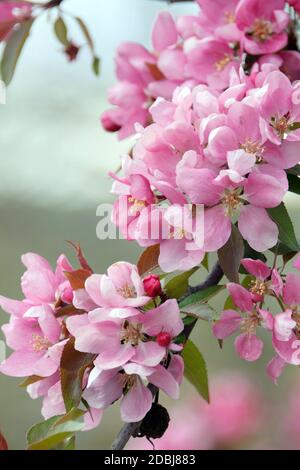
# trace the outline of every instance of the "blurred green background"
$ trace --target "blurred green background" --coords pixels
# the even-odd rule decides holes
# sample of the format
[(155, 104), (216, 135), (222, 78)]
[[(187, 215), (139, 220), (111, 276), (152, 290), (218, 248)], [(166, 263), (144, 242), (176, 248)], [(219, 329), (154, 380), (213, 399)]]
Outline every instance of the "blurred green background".
[[(65, 240), (80, 241), (88, 259), (97, 272), (103, 272), (110, 263), (119, 260), (136, 261), (140, 249), (134, 244), (123, 241), (99, 241), (96, 236), (96, 208), (100, 203), (112, 201), (109, 191), (111, 183), (106, 174), (118, 167), (120, 154), (130, 149), (130, 141), (119, 143), (114, 135), (106, 134), (99, 125), (99, 116), (107, 106), (105, 95), (107, 87), (114, 83), (113, 64), (114, 51), (121, 41), (132, 40), (148, 45), (151, 25), (158, 11), (168, 8), (175, 14), (196, 11), (195, 5), (176, 5), (171, 7), (154, 0), (65, 0), (64, 8), (81, 17), (87, 24), (95, 40), (97, 51), (102, 60), (101, 78), (95, 78), (90, 69), (90, 58), (86, 47), (82, 49), (76, 63), (68, 64), (52, 31), (52, 26), (46, 16), (36, 23), (19, 64), (15, 78), (7, 93), (7, 104), (0, 106), (1, 125), (0, 136), (0, 293), (20, 299), (19, 278), (23, 271), (20, 259), (21, 254), (28, 251), (38, 252), (54, 263), (61, 251), (73, 256)], [(274, 387), (265, 376), (265, 364), (272, 356), (271, 348), (266, 348), (261, 360), (254, 364), (246, 364), (236, 357), (231, 341), (227, 341), (221, 353), (207, 326), (201, 323), (195, 333), (197, 342), (207, 361), (209, 373), (228, 369), (241, 370), (264, 389), (269, 401), (278, 402), (283, 396), (296, 371), (291, 368), (285, 372), (278, 387)], [(18, 385), (18, 380), (0, 376), (0, 427), (12, 450), (25, 448), (25, 431), (33, 424), (41, 420), (39, 401), (32, 401)], [(81, 434), (78, 439), (78, 449), (107, 449), (121, 425), (118, 413), (118, 406), (114, 406), (106, 413), (101, 426), (96, 431)], [(287, 197), (298, 232), (300, 228), (299, 203), (296, 198)], [(70, 27), (75, 40), (80, 36), (80, 31)], [(0, 323), (7, 321), (7, 315), (0, 311)], [(189, 385), (184, 385), (183, 394), (191, 392)], [(221, 295), (216, 304), (221, 308)]]

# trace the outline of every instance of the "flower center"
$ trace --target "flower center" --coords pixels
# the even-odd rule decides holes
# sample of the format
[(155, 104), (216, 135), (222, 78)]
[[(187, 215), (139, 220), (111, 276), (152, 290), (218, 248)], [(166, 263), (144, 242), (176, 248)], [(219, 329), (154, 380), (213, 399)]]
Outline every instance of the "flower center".
[(261, 296), (265, 295), (265, 294), (267, 290), (267, 286), (264, 282), (257, 279), (256, 281), (252, 280), (250, 284), (250, 292), (257, 295)]
[(174, 227), (173, 231), (172, 238), (177, 239), (182, 239), (186, 237), (186, 233), (184, 229), (180, 227)]
[(141, 212), (142, 209), (146, 206), (146, 202), (141, 200), (136, 199), (132, 197), (129, 197), (128, 202), (130, 203), (129, 214), (129, 215), (134, 216)]
[(51, 343), (44, 337), (40, 335), (36, 334), (35, 333), (32, 337), (32, 341), (31, 343), (33, 348), (35, 352), (39, 352), (47, 350), (51, 345)]
[(219, 72), (223, 71), (226, 66), (231, 62), (231, 57), (227, 52), (220, 60), (215, 63), (215, 67), (218, 72)]
[(251, 139), (246, 139), (246, 140), (241, 146), (241, 147), (246, 153), (255, 155), (257, 159), (257, 163), (261, 163), (263, 158), (264, 148), (263, 144), (262, 144), (258, 141), (254, 141)]
[(122, 287), (118, 289), (117, 290), (117, 291), (120, 295), (126, 299), (133, 298), (137, 297), (137, 293), (133, 285), (131, 285), (127, 284)]
[(252, 312), (251, 314), (243, 319), (241, 323), (241, 330), (243, 333), (254, 334), (255, 334), (256, 330), (256, 327), (260, 325), (260, 320), (256, 312)]
[(236, 210), (242, 205), (242, 200), (240, 197), (240, 189), (236, 190), (225, 190), (222, 200), (222, 204), (225, 209), (225, 215), (231, 217)]
[(131, 375), (125, 373), (123, 374), (122, 375), (122, 379), (123, 391), (124, 393), (128, 392), (130, 388), (132, 388), (135, 384), (137, 380), (137, 376), (135, 374)]
[(256, 42), (264, 42), (272, 36), (273, 32), (272, 24), (268, 21), (261, 19), (256, 19), (253, 24), (252, 29), (250, 33)]
[(146, 338), (145, 337), (142, 331), (142, 324), (133, 325), (127, 321), (125, 321), (123, 325), (123, 327), (121, 335), (121, 342), (122, 344), (126, 343), (130, 343), (132, 346), (136, 346), (140, 343), (139, 342), (144, 340)]
[(226, 12), (225, 13), (225, 20), (227, 24), (231, 24), (235, 22), (235, 16), (234, 12), (228, 11)]
[(285, 138), (291, 129), (290, 128), (292, 124), (289, 120), (289, 114), (287, 114), (283, 116), (278, 118), (274, 117), (271, 118), (271, 126), (274, 128), (278, 135), (281, 139)]

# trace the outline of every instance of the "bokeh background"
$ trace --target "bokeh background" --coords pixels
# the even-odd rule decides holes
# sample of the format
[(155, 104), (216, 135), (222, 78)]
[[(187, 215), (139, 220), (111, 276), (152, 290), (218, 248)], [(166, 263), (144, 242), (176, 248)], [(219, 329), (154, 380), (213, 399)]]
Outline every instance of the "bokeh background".
[[(197, 11), (193, 4), (167, 6), (164, 2), (152, 0), (66, 0), (63, 8), (81, 17), (89, 26), (102, 62), (101, 78), (95, 78), (90, 69), (90, 57), (87, 49), (83, 48), (76, 63), (68, 64), (52, 31), (52, 24), (46, 15), (36, 22), (19, 64), (16, 75), (7, 93), (7, 104), (0, 107), (0, 293), (20, 299), (19, 278), (23, 271), (20, 261), (21, 254), (28, 251), (36, 251), (54, 263), (59, 253), (64, 252), (72, 257), (72, 253), (65, 240), (80, 241), (88, 259), (97, 272), (103, 272), (110, 263), (119, 260), (136, 261), (140, 250), (136, 245), (121, 240), (111, 241), (99, 241), (96, 236), (96, 208), (102, 202), (112, 201), (109, 191), (111, 182), (106, 175), (109, 170), (115, 170), (119, 164), (119, 156), (130, 149), (130, 141), (118, 143), (115, 135), (106, 134), (100, 127), (99, 116), (107, 105), (105, 95), (107, 87), (114, 83), (114, 52), (119, 43), (125, 40), (137, 41), (149, 46), (151, 25), (157, 13), (166, 7), (175, 14)], [(230, 340), (226, 342), (222, 352), (212, 337), (207, 325), (200, 324), (194, 337), (206, 359), (210, 376), (221, 373), (230, 380), (230, 374), (242, 373), (254, 388), (259, 390), (268, 409), (251, 439), (234, 443), (234, 448), (284, 448), (292, 445), (283, 425), (283, 416), (300, 372), (293, 367), (285, 371), (278, 387), (273, 386), (265, 375), (265, 365), (272, 356), (271, 346), (266, 347), (263, 357), (257, 364), (246, 364), (236, 357)], [(33, 424), (41, 420), (39, 401), (32, 401), (18, 385), (18, 380), (0, 376), (0, 427), (12, 450), (25, 448), (25, 432)], [(78, 449), (107, 449), (121, 425), (117, 405), (107, 411), (100, 427), (92, 432), (81, 434), (78, 438)], [(287, 199), (298, 233), (300, 229), (299, 201), (294, 197), (288, 195)], [(182, 396), (189, 395), (189, 400), (197, 400), (195, 392), (185, 383)], [(81, 32), (70, 26), (70, 35), (77, 38)], [(0, 325), (7, 320), (6, 314), (0, 311)], [(172, 414), (183, 405), (172, 404)], [(257, 395), (249, 393), (249, 402), (255, 400)], [(223, 300), (221, 295), (216, 304), (220, 309)], [(201, 414), (201, 406), (194, 412)]]

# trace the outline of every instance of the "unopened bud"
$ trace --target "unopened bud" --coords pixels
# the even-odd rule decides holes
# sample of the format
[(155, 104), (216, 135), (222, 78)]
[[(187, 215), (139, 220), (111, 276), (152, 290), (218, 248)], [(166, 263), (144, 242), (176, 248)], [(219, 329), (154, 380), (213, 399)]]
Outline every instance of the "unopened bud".
[(149, 296), (154, 298), (162, 293), (162, 290), (159, 276), (155, 275), (148, 275), (143, 281), (144, 289), (146, 294)]

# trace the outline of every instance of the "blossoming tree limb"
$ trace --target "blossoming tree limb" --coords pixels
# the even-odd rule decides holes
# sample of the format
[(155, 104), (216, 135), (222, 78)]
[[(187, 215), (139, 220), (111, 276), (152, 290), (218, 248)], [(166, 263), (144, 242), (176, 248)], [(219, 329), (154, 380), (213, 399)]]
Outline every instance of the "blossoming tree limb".
[[(158, 402), (161, 391), (178, 400), (183, 375), (191, 382), (204, 400), (209, 401), (208, 377), (204, 357), (189, 337), (198, 321), (210, 321), (212, 333), (212, 347), (218, 347), (228, 336), (235, 335), (235, 351), (241, 359), (252, 363), (261, 357), (264, 344), (259, 332), (266, 329), (275, 353), (266, 366), (267, 375), (276, 383), (286, 365), (300, 366), (300, 269), (299, 244), (284, 200), (287, 193), (300, 194), (300, 55), (297, 49), (298, 1), (271, 0), (267, 3), (261, 0), (197, 0), (200, 12), (173, 18), (168, 11), (160, 13), (153, 26), (151, 50), (137, 43), (123, 43), (118, 49), (116, 59), (117, 84), (109, 89), (108, 98), (111, 106), (101, 117), (102, 126), (122, 139), (134, 135), (133, 149), (121, 159), (121, 171), (110, 174), (115, 198), (112, 220), (129, 243), (135, 241), (144, 250), (136, 266), (124, 261), (116, 262), (101, 274), (93, 272), (80, 247), (76, 246), (77, 266), (73, 266), (64, 254), (60, 256), (54, 269), (40, 254), (28, 253), (21, 258), (26, 270), (21, 280), (24, 300), (14, 300), (0, 295), (0, 305), (11, 317), (2, 330), (12, 353), (0, 366), (2, 374), (25, 378), (23, 385), (32, 398), (43, 397), (42, 413), (45, 421), (32, 427), (27, 436), (29, 450), (74, 448), (75, 433), (97, 427), (106, 408), (118, 401), (124, 426), (112, 447), (122, 449), (132, 434), (154, 439), (162, 436), (169, 423), (169, 414)], [(203, 284), (192, 287), (190, 277), (198, 271), (210, 270), (212, 253), (219, 260)], [(221, 312), (215, 310), (209, 301), (225, 289), (229, 295)], [(61, 23), (55, 27), (61, 39), (64, 29)], [(224, 274), (227, 280), (219, 284)]]

